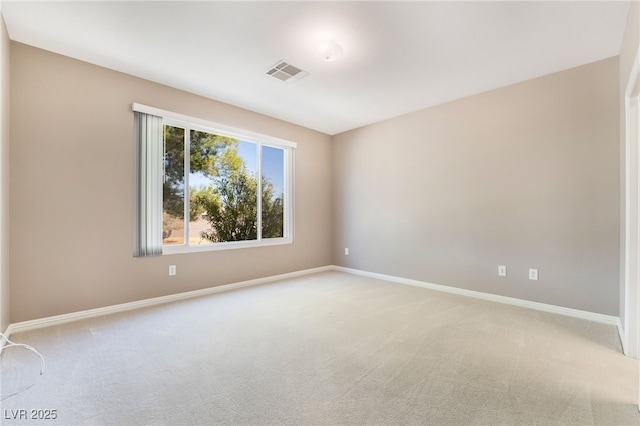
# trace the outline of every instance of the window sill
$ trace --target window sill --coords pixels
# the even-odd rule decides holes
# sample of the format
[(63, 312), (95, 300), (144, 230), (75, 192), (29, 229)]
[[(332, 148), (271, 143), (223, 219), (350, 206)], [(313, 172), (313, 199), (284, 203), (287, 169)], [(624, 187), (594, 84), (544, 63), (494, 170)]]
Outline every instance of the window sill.
[(216, 251), (260, 247), (280, 245), (291, 244), (293, 243), (293, 238), (275, 238), (271, 239), (266, 239), (259, 241), (243, 241), (193, 245), (187, 246), (182, 245), (168, 246), (163, 246), (163, 251), (162, 255), (167, 255)]

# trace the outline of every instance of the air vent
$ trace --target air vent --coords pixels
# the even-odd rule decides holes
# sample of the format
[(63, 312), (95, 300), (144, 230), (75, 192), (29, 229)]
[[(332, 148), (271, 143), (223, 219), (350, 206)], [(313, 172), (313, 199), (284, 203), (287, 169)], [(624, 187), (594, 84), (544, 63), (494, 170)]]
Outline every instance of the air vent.
[(308, 75), (309, 73), (285, 62), (286, 61), (280, 61), (270, 68), (266, 73), (266, 74), (283, 82), (291, 83), (300, 79)]

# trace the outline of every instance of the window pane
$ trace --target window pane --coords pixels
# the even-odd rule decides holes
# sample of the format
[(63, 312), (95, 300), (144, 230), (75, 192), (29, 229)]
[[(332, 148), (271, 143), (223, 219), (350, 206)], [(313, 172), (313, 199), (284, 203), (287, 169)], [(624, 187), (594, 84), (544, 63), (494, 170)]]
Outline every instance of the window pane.
[(276, 148), (267, 146), (263, 146), (261, 167), (262, 173), (262, 238), (280, 238), (284, 236), (284, 150), (280, 148)]
[(190, 233), (189, 238), (190, 244), (253, 240), (257, 239), (257, 215), (256, 144), (228, 137), (202, 131), (191, 130), (190, 171)]
[(182, 128), (164, 125), (164, 167), (163, 194), (163, 245), (179, 245), (184, 244), (184, 141), (185, 130)]

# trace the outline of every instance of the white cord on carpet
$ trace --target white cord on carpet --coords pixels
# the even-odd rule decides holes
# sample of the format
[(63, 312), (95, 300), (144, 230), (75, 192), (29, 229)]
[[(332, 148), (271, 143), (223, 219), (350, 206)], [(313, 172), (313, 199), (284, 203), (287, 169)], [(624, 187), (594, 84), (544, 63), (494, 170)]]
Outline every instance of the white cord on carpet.
[[(39, 357), (41, 362), (40, 375), (43, 375), (45, 368), (45, 361), (42, 355), (36, 349), (31, 346), (26, 344), (16, 343), (12, 341), (2, 333), (0, 331), (0, 337), (5, 340), (6, 340), (6, 344), (4, 346), (0, 346), (0, 354), (8, 348), (15, 347), (25, 349), (30, 351), (34, 353)], [(35, 382), (17, 391), (10, 393), (0, 393), (0, 397), (6, 397), (18, 394), (32, 387), (36, 383)]]

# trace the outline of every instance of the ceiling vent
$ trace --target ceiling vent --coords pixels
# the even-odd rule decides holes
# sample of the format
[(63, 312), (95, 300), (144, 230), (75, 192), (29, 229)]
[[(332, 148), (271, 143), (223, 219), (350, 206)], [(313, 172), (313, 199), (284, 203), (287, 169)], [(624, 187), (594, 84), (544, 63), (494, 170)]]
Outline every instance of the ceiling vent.
[(285, 62), (286, 61), (281, 60), (276, 64), (266, 71), (266, 74), (283, 82), (291, 83), (300, 79), (308, 75), (309, 73)]

